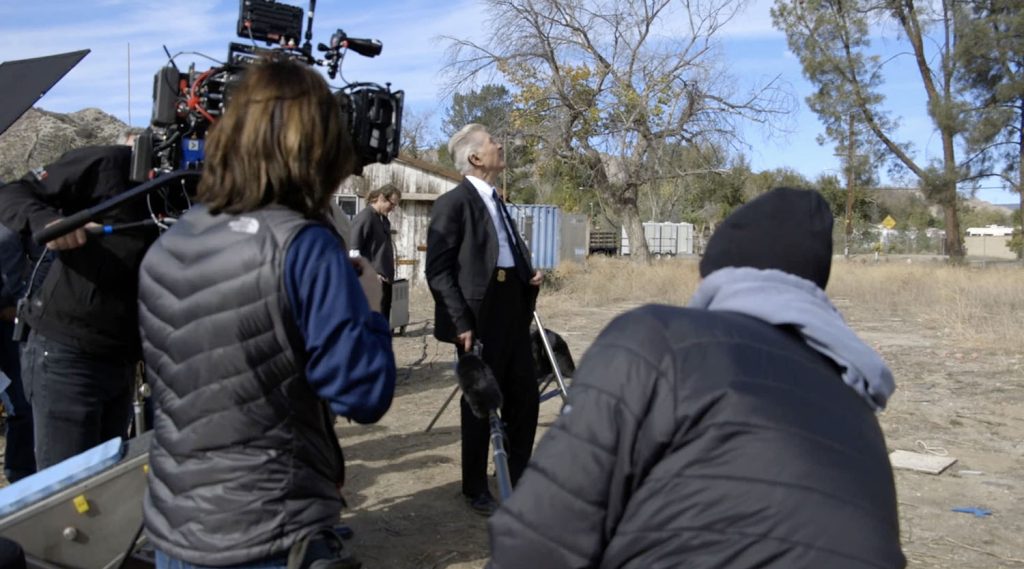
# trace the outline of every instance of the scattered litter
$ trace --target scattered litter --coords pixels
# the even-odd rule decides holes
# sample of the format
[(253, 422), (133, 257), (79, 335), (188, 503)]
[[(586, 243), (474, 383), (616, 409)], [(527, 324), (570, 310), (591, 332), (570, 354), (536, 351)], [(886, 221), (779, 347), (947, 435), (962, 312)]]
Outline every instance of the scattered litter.
[(948, 456), (948, 451), (943, 447), (936, 445), (931, 445), (923, 440), (915, 441), (915, 445), (921, 449), (924, 453), (940, 456)]
[(992, 511), (984, 508), (976, 507), (955, 507), (951, 511), (959, 513), (967, 513), (972, 514), (976, 517), (986, 517), (992, 515)]
[(961, 476), (965, 476), (984, 475), (985, 473), (979, 470), (960, 470), (956, 473)]
[(942, 472), (958, 460), (953, 457), (918, 453), (909, 451), (895, 450), (889, 456), (891, 464), (895, 468), (917, 471), (936, 475)]

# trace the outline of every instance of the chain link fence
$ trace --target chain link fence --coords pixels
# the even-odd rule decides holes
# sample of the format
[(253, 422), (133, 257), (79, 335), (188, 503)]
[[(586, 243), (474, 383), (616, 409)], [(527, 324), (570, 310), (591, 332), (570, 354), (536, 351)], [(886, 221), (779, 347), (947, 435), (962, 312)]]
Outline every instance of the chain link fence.
[(834, 252), (839, 253), (847, 252), (852, 255), (877, 253), (890, 254), (924, 254), (945, 255), (945, 231), (932, 228), (921, 230), (913, 229), (905, 230), (887, 229), (883, 227), (869, 226), (855, 227), (853, 233), (847, 238), (842, 223), (836, 223), (833, 233)]

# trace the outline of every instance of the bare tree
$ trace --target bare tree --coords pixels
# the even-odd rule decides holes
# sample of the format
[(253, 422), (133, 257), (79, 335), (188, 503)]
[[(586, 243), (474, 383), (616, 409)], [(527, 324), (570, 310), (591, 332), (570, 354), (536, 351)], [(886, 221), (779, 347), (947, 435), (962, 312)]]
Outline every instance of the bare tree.
[(418, 112), (408, 108), (403, 111), (401, 145), (400, 152), (408, 157), (423, 159), (436, 144), (439, 137), (431, 125), (432, 113), (428, 112)]
[(604, 211), (621, 220), (629, 236), (633, 259), (646, 262), (649, 258), (637, 201), (642, 188), (681, 176), (673, 161), (662, 156), (680, 145), (741, 145), (737, 135), (740, 121), (752, 121), (771, 126), (775, 116), (788, 112), (790, 99), (774, 79), (741, 93), (720, 62), (717, 41), (722, 29), (744, 6), (743, 0), (484, 0), (491, 16), (484, 27), (491, 39), (482, 43), (451, 37), (446, 69), (453, 90), (496, 73), (516, 89), (512, 126), (520, 135), (537, 141), (539, 160), (567, 164), (583, 172), (580, 184), (592, 189)]

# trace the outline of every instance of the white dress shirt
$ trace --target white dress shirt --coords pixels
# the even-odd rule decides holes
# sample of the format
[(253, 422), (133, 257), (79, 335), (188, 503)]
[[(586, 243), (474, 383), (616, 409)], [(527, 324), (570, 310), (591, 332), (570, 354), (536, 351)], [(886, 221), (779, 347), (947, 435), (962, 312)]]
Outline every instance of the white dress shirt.
[[(510, 268), (515, 266), (512, 248), (504, 224), (503, 216), (494, 200), (496, 189), (485, 181), (474, 176), (467, 175), (466, 178), (478, 192), (487, 208), (495, 228), (498, 239), (498, 251), (497, 267)], [(515, 231), (510, 227), (508, 231)]]

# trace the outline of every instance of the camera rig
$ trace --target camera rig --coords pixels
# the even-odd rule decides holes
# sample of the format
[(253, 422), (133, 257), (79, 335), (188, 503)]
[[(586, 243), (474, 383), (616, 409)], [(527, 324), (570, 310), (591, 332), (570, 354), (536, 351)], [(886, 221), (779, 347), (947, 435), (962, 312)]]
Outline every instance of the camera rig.
[[(248, 64), (267, 56), (291, 58), (309, 65), (325, 66), (329, 78), (335, 79), (347, 50), (370, 58), (380, 54), (383, 46), (378, 40), (348, 37), (340, 28), (332, 35), (328, 44), (317, 44), (323, 58), (315, 58), (311, 42), (315, 0), (310, 0), (304, 43), (300, 44), (303, 26), (303, 12), (301, 8), (269, 0), (240, 0), (237, 34), (251, 43), (230, 42), (227, 60), (222, 64), (200, 71), (192, 63), (186, 72), (179, 70), (169, 53), (169, 63), (155, 74), (153, 88), (153, 105), (150, 126), (134, 141), (131, 180), (142, 182), (174, 170), (199, 170), (202, 166), (207, 133), (229, 105), (231, 87), (237, 81)], [(391, 91), (389, 82), (386, 86), (363, 82), (347, 84), (335, 92), (339, 111), (346, 116), (360, 168), (370, 163), (388, 163), (399, 154), (404, 91)], [(257, 47), (259, 41), (270, 47)]]

